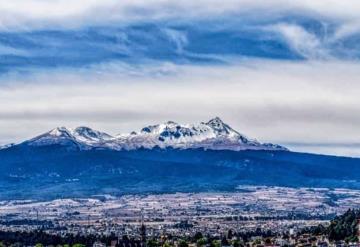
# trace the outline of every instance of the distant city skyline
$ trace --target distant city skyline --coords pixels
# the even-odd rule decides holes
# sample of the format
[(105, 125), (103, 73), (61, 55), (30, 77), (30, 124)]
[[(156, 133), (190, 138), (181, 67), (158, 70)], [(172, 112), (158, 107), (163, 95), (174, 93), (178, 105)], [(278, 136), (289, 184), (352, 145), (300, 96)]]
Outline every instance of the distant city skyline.
[(359, 44), (360, 32), (360, 3), (354, 0), (346, 1), (325, 0), (305, 1), (294, 1), (272, 0), (268, 1), (226, 0), (219, 4), (213, 0), (171, 2), (162, 0), (140, 1), (116, 1), (74, 0), (70, 9), (66, 0), (51, 2), (35, 0), (0, 1), (0, 145), (25, 140), (59, 126), (75, 127), (86, 126), (113, 134), (138, 130), (147, 125), (160, 123), (170, 120), (181, 123), (197, 123), (218, 116), (238, 131), (261, 141), (281, 144), (295, 151), (299, 151), (360, 157), (360, 115), (356, 113), (360, 108), (360, 48)]

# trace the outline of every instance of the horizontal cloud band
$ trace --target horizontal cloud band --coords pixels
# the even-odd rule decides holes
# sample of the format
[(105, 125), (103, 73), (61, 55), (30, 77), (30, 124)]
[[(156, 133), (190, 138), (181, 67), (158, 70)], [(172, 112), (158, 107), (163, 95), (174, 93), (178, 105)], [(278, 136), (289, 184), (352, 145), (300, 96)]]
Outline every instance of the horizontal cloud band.
[[(121, 69), (121, 65), (103, 65), (114, 70), (93, 69), (80, 71), (64, 71), (40, 73), (24, 76), (20, 79), (8, 77), (0, 92), (0, 136), (4, 142), (19, 141), (36, 135), (48, 129), (63, 125), (71, 127), (83, 125), (105, 130), (113, 135), (115, 131), (129, 132), (140, 128), (144, 125), (171, 120), (190, 123), (215, 116), (220, 116), (240, 131), (265, 141), (280, 143), (290, 142), (305, 143), (357, 143), (360, 138), (359, 124), (360, 120), (356, 110), (360, 108), (358, 78), (360, 78), (360, 64), (347, 62), (293, 62), (261, 60), (226, 66), (196, 66), (160, 64), (145, 67), (142, 74), (134, 76), (127, 66)], [(300, 149), (311, 151), (311, 146)]]

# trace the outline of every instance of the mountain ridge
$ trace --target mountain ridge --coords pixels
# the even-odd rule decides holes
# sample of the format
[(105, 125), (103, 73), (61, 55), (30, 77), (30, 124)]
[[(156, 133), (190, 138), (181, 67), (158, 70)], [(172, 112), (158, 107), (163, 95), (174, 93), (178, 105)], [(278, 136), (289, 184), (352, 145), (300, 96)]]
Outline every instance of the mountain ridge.
[(233, 129), (218, 118), (192, 125), (184, 125), (171, 121), (160, 124), (146, 126), (137, 132), (113, 136), (85, 127), (71, 129), (59, 127), (29, 140), (0, 150), (0, 199), (38, 199), (84, 197), (100, 194), (120, 195), (127, 194), (222, 191), (227, 192), (236, 191), (239, 185), (332, 188), (343, 188), (360, 189), (360, 158), (354, 158), (292, 152), (284, 147), (259, 142), (249, 138)]
[(186, 149), (201, 148), (215, 150), (231, 150), (235, 151), (248, 150), (275, 150), (288, 151), (287, 148), (277, 144), (267, 143), (262, 143), (254, 139), (249, 138), (235, 130), (225, 123), (218, 117), (216, 117), (206, 122), (202, 122), (198, 124), (180, 124), (173, 121), (168, 121), (161, 124), (150, 125), (143, 127), (140, 131), (112, 136), (104, 132), (99, 131), (83, 126), (72, 129), (64, 127), (58, 127), (45, 133), (23, 142), (22, 144), (34, 146), (53, 145), (57, 144), (74, 148), (79, 148), (83, 150), (96, 149), (125, 150), (130, 150), (142, 148), (146, 148), (151, 149), (156, 147), (165, 148), (175, 148)]

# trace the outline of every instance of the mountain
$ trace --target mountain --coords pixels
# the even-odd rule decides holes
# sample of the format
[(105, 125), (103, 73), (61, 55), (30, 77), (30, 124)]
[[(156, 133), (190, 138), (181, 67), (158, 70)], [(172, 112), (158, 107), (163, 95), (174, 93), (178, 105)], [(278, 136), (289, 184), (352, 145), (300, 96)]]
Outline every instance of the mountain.
[(27, 141), (0, 150), (0, 199), (43, 199), (73, 197), (85, 197), (102, 194), (120, 195), (131, 193), (159, 193), (221, 191), (238, 191), (239, 185), (305, 187), (349, 188), (360, 189), (360, 159), (292, 152), (283, 147), (273, 144), (264, 144), (246, 137), (233, 129), (218, 118), (195, 125), (181, 125), (171, 121), (161, 124), (144, 127), (138, 132), (122, 135), (113, 136), (84, 127), (73, 129), (57, 128)]
[(80, 150), (61, 145), (30, 146), (25, 144), (21, 144), (0, 151), (0, 199), (46, 199), (76, 197), (86, 197), (102, 194), (120, 195), (132, 193), (156, 193), (220, 191), (233, 192), (241, 185), (270, 186), (347, 188), (360, 189), (360, 159), (320, 155), (298, 153), (287, 151), (261, 150), (244, 150), (240, 151), (222, 150), (156, 148), (150, 149), (142, 148), (131, 150), (122, 150), (98, 149)]
[(11, 147), (17, 144), (13, 143), (9, 143), (11, 144), (8, 144), (0, 146), (0, 151), (2, 149), (6, 149)]
[(37, 146), (58, 145), (67, 146), (68, 148), (72, 148), (89, 149), (93, 147), (100, 146), (107, 141), (112, 140), (113, 137), (105, 133), (97, 131), (87, 127), (78, 127), (74, 129), (69, 129), (65, 127), (59, 127), (50, 131), (24, 142), (23, 144), (33, 146)]
[(242, 150), (287, 150), (286, 148), (279, 145), (267, 143), (264, 144), (252, 139), (247, 138), (245, 135), (239, 133), (223, 122), (220, 118), (217, 117), (207, 122), (194, 125), (185, 125), (176, 123), (171, 121), (161, 124), (147, 126), (143, 128), (138, 132), (132, 132), (128, 134), (121, 134), (114, 137), (102, 132), (97, 131), (86, 127), (79, 127), (73, 130), (63, 127), (57, 128), (23, 143), (33, 146), (41, 146), (58, 144), (70, 148), (78, 148), (82, 150), (95, 149), (126, 150), (132, 150), (140, 148), (146, 148), (151, 149), (156, 147), (165, 148), (178, 148), (182, 149), (197, 148), (201, 148), (215, 150), (233, 150), (237, 151)]

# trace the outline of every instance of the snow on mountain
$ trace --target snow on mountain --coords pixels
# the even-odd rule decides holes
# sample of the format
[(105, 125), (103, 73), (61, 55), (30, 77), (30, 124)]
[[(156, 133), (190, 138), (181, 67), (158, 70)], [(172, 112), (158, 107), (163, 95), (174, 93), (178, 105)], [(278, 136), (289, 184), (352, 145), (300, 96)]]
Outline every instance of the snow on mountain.
[(13, 143), (10, 143), (8, 144), (2, 145), (0, 146), (0, 150), (3, 149), (5, 149), (13, 146), (17, 144)]
[(26, 144), (36, 146), (40, 146), (51, 145), (55, 144), (67, 146), (74, 146), (78, 147), (82, 149), (87, 149), (98, 146), (102, 143), (109, 140), (113, 139), (113, 137), (105, 133), (97, 131), (87, 127), (78, 127), (74, 129), (63, 127), (59, 127), (52, 130), (25, 142)]
[(169, 147), (185, 149), (190, 148), (200, 148), (216, 150), (233, 150), (237, 151), (242, 150), (288, 150), (280, 145), (272, 144), (263, 144), (254, 139), (251, 139), (233, 129), (228, 125), (223, 122), (220, 118), (217, 117), (205, 123), (195, 124), (180, 124), (170, 121), (160, 124), (147, 126), (143, 128), (138, 132), (132, 132), (128, 134), (121, 134), (114, 137), (105, 133), (94, 130), (87, 127), (79, 127), (75, 129), (68, 129), (64, 127), (60, 127), (25, 142), (29, 145), (34, 145), (39, 146), (55, 144), (70, 146), (75, 146), (81, 149), (87, 149), (96, 148), (120, 150), (131, 150), (141, 148), (146, 148), (150, 149), (156, 147), (165, 148)]
[(287, 149), (278, 145), (268, 144), (262, 144), (256, 140), (250, 139), (244, 135), (239, 133), (223, 122), (220, 118), (217, 117), (205, 123), (203, 122), (196, 125), (182, 125), (171, 121), (161, 124), (144, 127), (138, 134), (134, 132), (130, 134), (117, 136), (112, 143), (116, 149), (136, 149), (141, 147), (150, 148), (157, 146), (161, 148), (171, 147), (176, 148), (201, 148), (219, 150), (236, 150), (236, 151), (249, 149), (274, 150), (285, 150)]
[(86, 143), (91, 143), (95, 144), (97, 143), (106, 141), (112, 139), (113, 137), (103, 132), (97, 131), (87, 127), (78, 127), (71, 132), (75, 139), (78, 141)]

